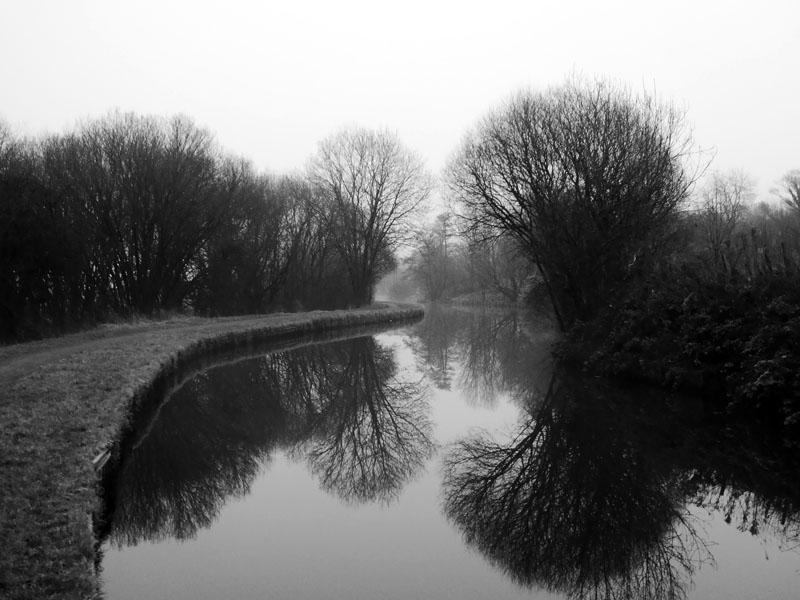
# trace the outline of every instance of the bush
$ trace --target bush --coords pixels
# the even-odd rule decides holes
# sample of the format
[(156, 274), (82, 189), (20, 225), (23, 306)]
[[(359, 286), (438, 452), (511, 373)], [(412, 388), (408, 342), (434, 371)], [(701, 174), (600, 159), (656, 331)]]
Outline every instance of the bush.
[(652, 281), (631, 294), (618, 306), (607, 309), (599, 319), (574, 330), (566, 340), (562, 355), (572, 360), (581, 358), (585, 368), (599, 373), (648, 382), (678, 390), (698, 393), (715, 402), (720, 402), (730, 411), (742, 412), (777, 425), (788, 425), (800, 422), (800, 282), (796, 276), (780, 274), (759, 277), (738, 286), (696, 281), (688, 278), (678, 284)]

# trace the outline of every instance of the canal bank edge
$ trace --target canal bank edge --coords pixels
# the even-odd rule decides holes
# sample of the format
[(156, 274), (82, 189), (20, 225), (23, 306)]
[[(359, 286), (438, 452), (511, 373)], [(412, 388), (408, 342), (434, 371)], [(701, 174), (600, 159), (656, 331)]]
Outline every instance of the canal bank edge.
[(191, 318), (169, 323), (150, 323), (102, 333), (86, 332), (62, 338), (0, 349), (0, 469), (0, 580), (0, 598), (17, 600), (39, 598), (100, 598), (101, 576), (91, 523), (92, 517), (100, 507), (94, 463), (125, 424), (137, 400), (145, 396), (158, 378), (208, 354), (270, 344), (330, 331), (416, 320), (424, 316), (423, 308), (416, 305), (382, 304), (363, 309), (209, 319)]

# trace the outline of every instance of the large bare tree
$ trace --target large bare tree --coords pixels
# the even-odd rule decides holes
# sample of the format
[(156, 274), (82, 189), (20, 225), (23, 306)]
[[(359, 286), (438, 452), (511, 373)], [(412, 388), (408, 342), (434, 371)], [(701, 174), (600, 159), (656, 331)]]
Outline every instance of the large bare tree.
[(579, 319), (590, 318), (607, 300), (617, 286), (646, 255), (688, 193), (695, 177), (683, 167), (693, 148), (681, 111), (603, 81), (588, 84), (570, 79), (566, 84), (540, 93), (520, 92), (501, 108), (491, 113), (469, 134), (448, 168), (449, 182), (473, 229), (503, 230), (513, 236), (527, 252), (545, 281), (562, 328)]
[(309, 171), (310, 179), (321, 190), (324, 200), (321, 210), (337, 250), (348, 271), (354, 304), (366, 304), (371, 301), (373, 284), (384, 271), (388, 271), (394, 251), (409, 232), (409, 226), (431, 190), (432, 182), (420, 158), (403, 146), (395, 135), (386, 131), (377, 131), (359, 128), (343, 130), (322, 141), (316, 155), (310, 160)]

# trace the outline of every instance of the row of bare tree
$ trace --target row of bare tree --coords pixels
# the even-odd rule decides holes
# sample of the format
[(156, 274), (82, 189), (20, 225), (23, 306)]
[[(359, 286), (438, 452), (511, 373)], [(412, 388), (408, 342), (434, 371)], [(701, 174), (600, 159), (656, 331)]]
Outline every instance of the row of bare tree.
[(740, 169), (728, 172), (711, 174), (697, 196), (697, 204), (686, 219), (696, 230), (688, 249), (703, 262), (707, 276), (715, 278), (721, 283), (736, 283), (763, 275), (800, 275), (800, 203), (797, 198), (800, 187), (800, 170), (789, 171), (771, 193), (783, 201), (782, 205), (777, 206), (764, 202), (756, 203), (755, 182)]
[(183, 116), (169, 119), (116, 113), (80, 125), (74, 132), (31, 140), (15, 138), (5, 126), (0, 132), (0, 338), (15, 339), (62, 331), (82, 322), (135, 313), (147, 315), (188, 307), (207, 314), (227, 314), (307, 307), (338, 307), (369, 303), (374, 281), (393, 265), (393, 251), (404, 234), (404, 226), (428, 195), (431, 184), (420, 160), (387, 131), (345, 130), (323, 141), (304, 174), (281, 178), (257, 172), (250, 163), (218, 149), (210, 133)]
[(0, 125), (0, 338), (26, 337), (114, 314), (148, 313), (189, 307), (210, 314), (258, 312), (283, 308), (361, 305), (370, 302), (376, 280), (394, 267), (397, 246), (412, 239), (414, 250), (408, 265), (430, 301), (490, 287), (515, 302), (534, 285), (544, 292), (562, 329), (593, 318), (668, 256), (694, 249), (693, 261), (713, 266), (714, 276), (734, 280), (764, 272), (793, 272), (800, 263), (800, 236), (795, 216), (800, 216), (800, 171), (787, 174), (778, 192), (790, 210), (746, 209), (754, 186), (742, 174), (716, 174), (701, 192), (699, 206), (692, 207), (693, 187), (708, 165), (694, 145), (682, 111), (604, 81), (589, 83), (574, 79), (546, 91), (520, 93), (481, 120), (466, 137), (445, 171), (453, 212), (423, 227), (416, 218), (433, 185), (420, 159), (388, 132), (350, 128), (323, 140), (301, 176), (276, 177), (258, 173), (250, 163), (221, 152), (208, 132), (182, 117), (167, 119), (115, 113), (83, 124), (69, 134), (20, 141)]
[(465, 303), (477, 302), (495, 304), (512, 305), (523, 300), (536, 278), (531, 262), (517, 242), (509, 235), (501, 232), (474, 234), (460, 230), (463, 224), (455, 213), (443, 212), (433, 222), (422, 226), (417, 230), (413, 239), (413, 250), (402, 267), (404, 277), (389, 282), (390, 291), (400, 296), (420, 296), (431, 302), (447, 301), (457, 297)]

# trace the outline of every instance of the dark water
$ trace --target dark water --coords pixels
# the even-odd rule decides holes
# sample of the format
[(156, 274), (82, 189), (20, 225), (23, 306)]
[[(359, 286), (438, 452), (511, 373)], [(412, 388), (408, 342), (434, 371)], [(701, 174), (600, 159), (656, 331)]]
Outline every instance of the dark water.
[(800, 488), (797, 446), (696, 402), (637, 390), (625, 390), (560, 370), (547, 357), (551, 331), (519, 318), (431, 310), (422, 324), (401, 330), (253, 358), (209, 369), (183, 384), (125, 444), (122, 457), (109, 474), (107, 527), (98, 527), (103, 543), (102, 577), (107, 598), (678, 598), (796, 598), (800, 596)]

